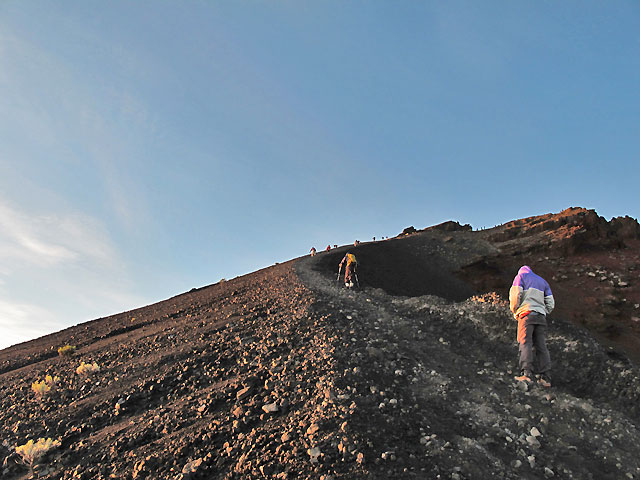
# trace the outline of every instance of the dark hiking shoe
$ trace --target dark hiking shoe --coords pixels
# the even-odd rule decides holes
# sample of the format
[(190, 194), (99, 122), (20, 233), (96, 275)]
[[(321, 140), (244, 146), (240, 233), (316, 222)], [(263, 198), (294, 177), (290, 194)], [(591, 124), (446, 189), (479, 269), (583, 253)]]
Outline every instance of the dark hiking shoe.
[(517, 376), (514, 378), (518, 381), (525, 382), (529, 383), (532, 382), (532, 376), (531, 372), (524, 370), (520, 376)]
[(549, 388), (551, 387), (551, 383), (550, 378), (548, 375), (539, 375), (537, 381), (538, 384), (545, 388)]

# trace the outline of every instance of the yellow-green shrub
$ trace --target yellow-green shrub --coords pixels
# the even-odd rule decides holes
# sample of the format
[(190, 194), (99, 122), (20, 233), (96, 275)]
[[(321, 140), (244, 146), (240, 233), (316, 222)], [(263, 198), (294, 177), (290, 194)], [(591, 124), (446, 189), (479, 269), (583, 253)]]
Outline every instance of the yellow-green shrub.
[(45, 381), (41, 381), (39, 382), (37, 381), (32, 383), (31, 389), (33, 390), (37, 397), (42, 398), (47, 393), (51, 390), (51, 386)]
[(21, 457), (24, 464), (32, 468), (43, 455), (53, 448), (60, 446), (60, 441), (49, 438), (45, 439), (41, 438), (36, 442), (33, 440), (29, 440), (26, 444), (16, 447), (16, 451)]
[(80, 366), (77, 367), (76, 372), (77, 374), (82, 375), (87, 375), (95, 373), (101, 370), (100, 369), (100, 368), (96, 362), (92, 364), (88, 364), (84, 362), (81, 362)]
[(54, 377), (50, 375), (47, 375), (44, 381), (39, 381), (33, 382), (31, 388), (38, 397), (41, 398), (53, 388), (59, 382), (59, 377), (57, 376)]
[(76, 347), (67, 344), (67, 345), (58, 348), (58, 354), (61, 356), (73, 356), (76, 350)]

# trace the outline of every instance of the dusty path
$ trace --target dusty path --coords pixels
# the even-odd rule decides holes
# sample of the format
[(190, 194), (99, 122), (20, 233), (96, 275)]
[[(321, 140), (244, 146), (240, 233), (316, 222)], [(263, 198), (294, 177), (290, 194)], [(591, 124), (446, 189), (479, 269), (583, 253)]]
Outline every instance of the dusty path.
[(542, 478), (554, 475), (561, 478), (634, 478), (640, 474), (638, 430), (638, 370), (608, 357), (605, 351), (583, 332), (563, 322), (553, 325), (549, 343), (556, 364), (561, 366), (551, 390), (536, 386), (524, 390), (513, 380), (516, 349), (514, 341), (515, 327), (506, 306), (491, 298), (455, 302), (432, 296), (394, 297), (379, 289), (365, 288), (359, 291), (337, 288), (334, 275), (325, 269), (326, 261), (308, 258), (297, 263), (298, 274), (318, 299), (314, 306), (336, 312), (344, 324), (343, 339), (335, 357), (344, 374), (336, 382), (350, 393), (357, 407), (350, 421), (369, 478)]

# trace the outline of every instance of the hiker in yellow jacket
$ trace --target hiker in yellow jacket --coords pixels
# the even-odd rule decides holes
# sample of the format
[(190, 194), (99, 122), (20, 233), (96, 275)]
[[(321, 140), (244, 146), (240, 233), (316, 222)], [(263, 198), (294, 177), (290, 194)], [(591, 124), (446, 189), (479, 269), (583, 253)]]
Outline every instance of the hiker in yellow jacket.
[(341, 261), (339, 265), (340, 269), (346, 262), (345, 275), (345, 287), (349, 288), (353, 287), (353, 275), (355, 274), (357, 266), (357, 261), (355, 255), (351, 253), (347, 253)]

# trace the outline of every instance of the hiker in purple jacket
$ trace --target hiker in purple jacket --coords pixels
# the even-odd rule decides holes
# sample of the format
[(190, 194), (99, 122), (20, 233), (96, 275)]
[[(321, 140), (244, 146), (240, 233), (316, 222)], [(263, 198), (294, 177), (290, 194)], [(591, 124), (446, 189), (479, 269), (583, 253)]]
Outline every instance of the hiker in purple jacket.
[(546, 333), (547, 325), (546, 316), (554, 309), (555, 303), (549, 284), (541, 277), (537, 275), (527, 266), (522, 266), (515, 277), (509, 293), (510, 308), (518, 322), (517, 338), (519, 346), (519, 364), (522, 372), (515, 380), (531, 382), (534, 373), (539, 374), (538, 382), (545, 387), (551, 387), (549, 373), (551, 366), (550, 355), (546, 345)]

